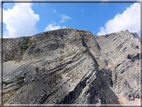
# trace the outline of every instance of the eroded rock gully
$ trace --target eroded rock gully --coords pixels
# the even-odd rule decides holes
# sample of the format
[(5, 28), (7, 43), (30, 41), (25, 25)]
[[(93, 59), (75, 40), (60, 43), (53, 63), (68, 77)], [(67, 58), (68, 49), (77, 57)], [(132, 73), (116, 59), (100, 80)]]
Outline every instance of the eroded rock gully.
[(3, 89), (3, 104), (132, 104), (130, 103), (137, 104), (141, 103), (136, 100), (141, 98), (140, 93), (140, 54), (140, 43), (138, 34), (134, 33), (131, 33), (127, 30), (105, 35), (100, 36), (94, 35), (89, 31), (78, 30), (78, 29), (65, 28), (57, 30), (44, 32), (33, 36), (16, 38), (10, 39), (3, 39), (3, 79), (2, 83)]

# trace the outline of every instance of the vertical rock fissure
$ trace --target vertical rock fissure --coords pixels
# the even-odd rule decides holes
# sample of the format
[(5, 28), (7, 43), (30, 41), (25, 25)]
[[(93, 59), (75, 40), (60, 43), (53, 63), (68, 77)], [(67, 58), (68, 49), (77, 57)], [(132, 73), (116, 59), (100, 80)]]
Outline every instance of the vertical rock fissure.
[[(73, 103), (80, 94), (86, 85), (86, 81), (92, 76), (90, 75), (88, 76), (78, 83), (78, 84), (74, 89), (74, 90), (70, 92), (67, 96), (65, 96), (63, 100), (62, 100), (57, 104), (69, 104)], [(83, 46), (86, 47), (86, 51), (87, 51), (89, 56), (93, 59), (94, 64), (94, 68), (96, 68), (91, 72), (97, 71), (98, 73), (98, 65), (99, 67), (98, 63), (95, 58), (90, 51), (86, 43), (85, 42), (84, 38), (85, 37), (81, 36), (81, 41)], [(96, 76), (101, 79), (98, 75)]]
[[(89, 91), (90, 92), (90, 96), (88, 101), (90, 101), (87, 103), (91, 104), (95, 104), (99, 102), (98, 99), (102, 100), (101, 101), (101, 104), (106, 104), (106, 98), (107, 98), (103, 90), (108, 90), (106, 89), (110, 90), (113, 95), (114, 97), (115, 95), (115, 99), (118, 99), (117, 97), (109, 87), (107, 83), (106, 82), (105, 77), (104, 77), (102, 72), (100, 71), (98, 67), (99, 67), (98, 63), (95, 57), (91, 52), (88, 47), (83, 36), (81, 36), (82, 45), (85, 46), (89, 56), (91, 57), (94, 63), (94, 71), (95, 71), (97, 72), (93, 75), (96, 75), (97, 80), (99, 81), (97, 81), (96, 85), (95, 83), (94, 85), (95, 77), (94, 79), (90, 84), (89, 86), (91, 86), (90, 89), (94, 89)], [(101, 96), (99, 97), (98, 98), (97, 100), (96, 97), (98, 96)], [(116, 100), (117, 102), (118, 104), (119, 102), (120, 101)], [(97, 85), (98, 88), (94, 87), (96, 86), (97, 83)], [(97, 90), (98, 92), (98, 93), (96, 92)], [(98, 43), (97, 44), (98, 46)]]
[(94, 63), (94, 65), (97, 71), (99, 65), (98, 64), (98, 63), (95, 58), (90, 51), (86, 43), (85, 42), (83, 35), (81, 39), (83, 46), (85, 46), (89, 56), (93, 59)]

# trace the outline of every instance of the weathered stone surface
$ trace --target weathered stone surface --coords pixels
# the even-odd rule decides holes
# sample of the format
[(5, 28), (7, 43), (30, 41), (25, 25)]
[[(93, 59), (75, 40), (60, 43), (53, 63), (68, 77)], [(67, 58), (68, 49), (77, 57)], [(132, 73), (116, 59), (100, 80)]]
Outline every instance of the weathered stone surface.
[(127, 101), (135, 101), (135, 99), (140, 98), (140, 59), (140, 43), (138, 34), (134, 33), (130, 33), (127, 30), (101, 36), (94, 35), (89, 31), (78, 30), (78, 29), (65, 28), (57, 30), (45, 32), (29, 37), (23, 37), (12, 39), (3, 39), (3, 79), (2, 83), (3, 87), (3, 103), (6, 104), (127, 104), (123, 101), (121, 99), (122, 96)]
[[(99, 37), (96, 38), (96, 40), (101, 48), (102, 48), (101, 55), (101, 59), (97, 60), (100, 66), (100, 68), (104, 67), (113, 71), (112, 73), (113, 89), (114, 89), (116, 93), (124, 95), (126, 98), (126, 99), (130, 99), (130, 100), (140, 96), (140, 62), (140, 56), (139, 58), (140, 53), (140, 49), (134, 47), (140, 47), (140, 43), (137, 35), (137, 39), (134, 35), (131, 35), (127, 29), (126, 31), (122, 31), (117, 33), (107, 35)], [(95, 56), (97, 57), (97, 53), (96, 55), (94, 53), (94, 57)], [(125, 94), (123, 93), (127, 93), (127, 95), (126, 97)], [(107, 63), (107, 65), (104, 64)], [(135, 96), (134, 94), (135, 92)]]

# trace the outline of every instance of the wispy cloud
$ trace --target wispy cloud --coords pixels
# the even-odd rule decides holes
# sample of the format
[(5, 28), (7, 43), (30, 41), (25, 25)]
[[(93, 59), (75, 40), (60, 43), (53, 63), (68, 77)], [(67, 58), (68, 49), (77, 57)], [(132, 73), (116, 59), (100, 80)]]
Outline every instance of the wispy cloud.
[(53, 11), (56, 13), (56, 12), (55, 8)]
[(4, 33), (4, 37), (18, 37), (23, 36), (32, 35), (38, 32), (38, 31), (35, 25), (36, 25), (36, 24), (39, 20), (39, 15), (34, 13), (34, 12), (31, 7), (32, 5), (29, 3), (16, 3), (12, 9), (3, 10), (3, 23), (7, 24), (6, 25), (7, 32), (6, 30)]
[(61, 20), (60, 23), (66, 22), (66, 19), (72, 19), (68, 16), (63, 14), (59, 15), (61, 16)]
[(58, 25), (54, 22), (52, 23), (47, 25), (47, 28), (46, 26), (45, 31), (56, 30), (56, 29), (65, 28), (66, 28), (66, 26), (62, 26), (62, 27), (59, 25)]
[(59, 17), (61, 18), (60, 23), (60, 24), (64, 22), (66, 22), (67, 19), (71, 19), (71, 17), (64, 14), (59, 14), (56, 10), (55, 8), (53, 11), (58, 14)]
[[(45, 29), (45, 31), (54, 30), (64, 28), (66, 28), (66, 26), (63, 26), (59, 25), (53, 21), (53, 22), (47, 25)], [(59, 22), (60, 24), (64, 22), (66, 22), (67, 19), (71, 19), (72, 18), (64, 14), (60, 14), (55, 10), (57, 9), (53, 9), (53, 10), (61, 19)]]
[(82, 9), (81, 12), (84, 12), (84, 9)]
[(138, 3), (134, 3), (134, 4), (127, 8), (122, 14), (118, 13), (113, 19), (109, 20), (105, 23), (105, 27), (101, 27), (99, 33), (98, 31), (98, 35), (101, 35), (114, 32), (118, 32), (118, 31), (127, 29), (128, 30), (131, 32), (140, 32), (140, 4)]

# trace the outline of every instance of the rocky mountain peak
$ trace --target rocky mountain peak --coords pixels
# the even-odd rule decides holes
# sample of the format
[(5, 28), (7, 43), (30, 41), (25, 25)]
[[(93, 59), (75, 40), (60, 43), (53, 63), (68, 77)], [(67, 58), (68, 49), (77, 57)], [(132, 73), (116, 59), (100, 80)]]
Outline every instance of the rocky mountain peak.
[(140, 104), (139, 99), (141, 98), (140, 91), (140, 68), (139, 70), (140, 62), (140, 45), (139, 39), (136, 33), (131, 33), (127, 30), (109, 34), (105, 35), (99, 36), (93, 34), (89, 31), (80, 30), (72, 28), (65, 28), (56, 30), (43, 32), (33, 36), (7, 39), (3, 38), (3, 79), (2, 83), (3, 89), (3, 103), (6, 104), (121, 104)]

